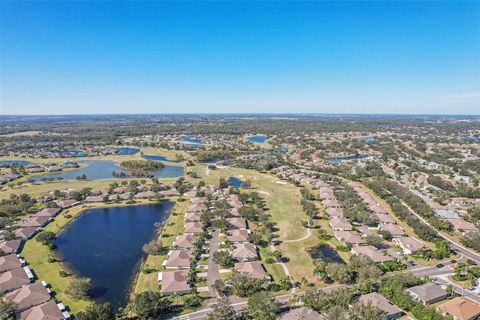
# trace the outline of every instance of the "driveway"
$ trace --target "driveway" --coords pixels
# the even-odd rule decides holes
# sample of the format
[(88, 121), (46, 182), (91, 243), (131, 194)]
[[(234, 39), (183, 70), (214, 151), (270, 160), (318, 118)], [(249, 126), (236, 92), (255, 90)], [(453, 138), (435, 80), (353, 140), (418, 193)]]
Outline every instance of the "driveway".
[(220, 278), (220, 275), (218, 267), (213, 260), (214, 255), (217, 251), (219, 246), (219, 230), (215, 230), (212, 234), (212, 237), (210, 243), (210, 247), (208, 263), (207, 282), (208, 287), (210, 296), (215, 299), (218, 296), (213, 286), (216, 280)]

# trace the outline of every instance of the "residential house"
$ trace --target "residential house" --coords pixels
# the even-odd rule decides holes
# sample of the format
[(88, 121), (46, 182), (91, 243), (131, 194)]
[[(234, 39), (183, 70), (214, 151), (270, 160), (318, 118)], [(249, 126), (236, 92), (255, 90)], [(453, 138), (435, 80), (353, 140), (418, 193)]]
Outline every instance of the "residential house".
[(199, 233), (203, 231), (203, 224), (199, 222), (186, 222), (184, 226), (184, 233), (187, 234), (192, 234)]
[(357, 246), (352, 248), (352, 252), (353, 254), (362, 255), (368, 256), (373, 262), (377, 263), (381, 263), (393, 260), (393, 258), (384, 254), (384, 253), (373, 246)]
[(24, 261), (20, 259), (17, 255), (13, 254), (8, 254), (10, 255), (0, 256), (0, 273), (2, 273), (13, 269), (20, 268), (24, 266)]
[(456, 320), (476, 320), (480, 315), (480, 305), (474, 302), (463, 297), (457, 297), (452, 299), (445, 302), (438, 306), (438, 311), (443, 314), (452, 316)]
[(331, 218), (333, 219), (330, 219), (329, 223), (333, 230), (342, 231), (347, 231), (352, 230), (352, 226), (347, 219), (335, 218)]
[(230, 242), (235, 243), (244, 242), (248, 241), (248, 237), (249, 233), (248, 230), (244, 229), (233, 229), (235, 230), (231, 230), (227, 231), (227, 238)]
[(33, 275), (28, 267), (22, 267), (7, 271), (1, 274), (0, 275), (0, 293), (14, 290), (30, 283), (33, 279)]
[(41, 216), (54, 217), (62, 210), (59, 208), (45, 208), (34, 214), (37, 216)]
[(69, 313), (65, 309), (65, 307), (60, 303), (58, 304), (51, 300), (47, 302), (34, 307), (24, 311), (20, 313), (19, 318), (21, 320), (60, 320), (69, 319), (70, 317)]
[(403, 311), (394, 305), (388, 300), (377, 292), (373, 292), (365, 295), (362, 295), (359, 299), (359, 303), (363, 303), (366, 304), (370, 303), (386, 313), (386, 318), (390, 320), (391, 319), (395, 319), (400, 317), (403, 315)]
[(466, 220), (460, 219), (449, 219), (447, 220), (451, 223), (455, 230), (460, 231), (458, 232), (466, 233), (472, 231), (479, 231), (473, 223), (465, 221)]
[(414, 300), (422, 302), (425, 305), (429, 305), (448, 298), (448, 294), (446, 290), (437, 284), (432, 282), (428, 282), (428, 283), (412, 287), (406, 290)]
[(184, 249), (189, 250), (193, 249), (196, 240), (195, 236), (191, 235), (181, 235), (177, 236), (175, 241), (173, 242), (172, 247), (178, 249)]
[(251, 262), (240, 262), (235, 264), (235, 270), (236, 270), (240, 273), (245, 275), (248, 277), (256, 279), (265, 279), (267, 275), (263, 265), (260, 261), (253, 261)]
[(16, 312), (21, 312), (34, 306), (42, 304), (50, 300), (50, 290), (46, 288), (42, 283), (34, 283), (22, 287), (11, 292), (5, 295), (4, 300), (8, 302), (12, 302), (16, 304)]
[(233, 249), (231, 252), (232, 257), (240, 261), (248, 261), (255, 260), (257, 257), (257, 250), (256, 248), (253, 244), (246, 242), (242, 243), (235, 244)]
[(234, 229), (232, 228), (241, 229), (246, 229), (247, 227), (247, 223), (245, 219), (240, 217), (233, 217), (231, 218), (227, 218), (227, 220), (229, 223), (229, 229)]
[(91, 203), (98, 202), (102, 202), (104, 201), (104, 197), (103, 195), (99, 195), (97, 196), (88, 196), (85, 198), (85, 202), (89, 202)]
[(281, 314), (280, 318), (283, 320), (321, 320), (325, 319), (325, 317), (317, 312), (309, 308), (305, 307), (299, 307), (301, 308), (292, 309), (288, 311), (285, 313)]
[(162, 295), (181, 294), (190, 292), (190, 286), (187, 281), (189, 270), (180, 270), (182, 271), (166, 272), (159, 272), (158, 276), (158, 280), (161, 284), (161, 289), (160, 291)]
[(36, 233), (39, 229), (38, 227), (21, 227), (23, 228), (18, 228), (13, 231), (14, 234), (16, 239), (22, 239), (24, 240), (32, 238)]
[(380, 225), (380, 227), (381, 230), (388, 231), (391, 235), (391, 236), (395, 238), (397, 237), (401, 237), (405, 236), (405, 232), (398, 226), (394, 224), (384, 224)]
[(5, 254), (17, 253), (22, 244), (23, 240), (17, 239), (13, 240), (3, 241), (0, 241), (0, 251), (1, 251)]
[(414, 253), (423, 248), (424, 248), (424, 244), (418, 240), (414, 238), (406, 236), (406, 237), (393, 238), (393, 242), (397, 243), (402, 249), (404, 254), (410, 255), (410, 254)]
[(39, 228), (44, 226), (48, 224), (52, 219), (52, 217), (48, 216), (40, 216), (34, 215), (22, 221), (19, 225), (19, 226), (24, 227), (34, 227)]
[(345, 245), (352, 245), (350, 246), (362, 245), (366, 244), (366, 241), (359, 236), (356, 232), (350, 231), (334, 231), (334, 236), (341, 242)]
[(189, 268), (190, 266), (190, 260), (192, 256), (192, 255), (189, 251), (181, 249), (177, 250), (173, 250), (169, 251), (167, 259), (163, 262), (162, 266), (165, 268), (178, 268), (176, 269)]

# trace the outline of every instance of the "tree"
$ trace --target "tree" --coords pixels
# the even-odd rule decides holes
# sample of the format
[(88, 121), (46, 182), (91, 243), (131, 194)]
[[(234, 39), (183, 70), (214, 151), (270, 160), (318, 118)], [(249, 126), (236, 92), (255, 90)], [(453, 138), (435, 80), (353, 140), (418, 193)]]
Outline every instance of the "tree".
[(78, 320), (114, 320), (115, 316), (113, 306), (109, 303), (100, 304), (92, 303), (87, 306), (86, 310), (77, 314), (75, 318)]
[(364, 303), (358, 303), (353, 306), (349, 313), (349, 319), (356, 320), (362, 320), (366, 319), (373, 320), (382, 320), (386, 318), (386, 313), (383, 311), (379, 309), (370, 302), (366, 304)]
[(168, 318), (166, 314), (171, 307), (171, 302), (169, 298), (163, 297), (159, 292), (147, 291), (143, 292), (135, 295), (133, 299), (128, 308), (132, 312), (141, 320), (160, 319), (164, 319)]
[(6, 302), (1, 299), (0, 300), (0, 320), (16, 320), (16, 313), (15, 315), (16, 303)]
[(70, 295), (72, 297), (76, 299), (80, 299), (85, 300), (88, 298), (88, 291), (90, 290), (91, 286), (91, 279), (87, 278), (77, 278), (72, 280), (69, 284), (66, 289), (66, 293)]
[(233, 267), (234, 263), (234, 260), (230, 253), (226, 251), (216, 251), (213, 257), (215, 263), (221, 265), (222, 267), (229, 268)]
[(221, 297), (218, 301), (213, 307), (213, 311), (209, 314), (208, 319), (209, 320), (235, 320), (238, 318), (234, 309), (230, 304), (227, 298), (225, 297)]
[(247, 307), (248, 313), (252, 319), (257, 320), (273, 320), (277, 319), (277, 314), (280, 310), (280, 303), (272, 297), (266, 292), (258, 292), (249, 298)]
[(49, 245), (52, 243), (55, 238), (55, 234), (52, 232), (48, 231), (44, 231), (37, 235), (36, 240), (37, 241), (45, 245)]
[(160, 255), (164, 252), (164, 248), (162, 242), (159, 240), (153, 240), (147, 243), (143, 246), (143, 250), (146, 254), (151, 255)]
[(251, 296), (255, 293), (260, 291), (262, 288), (263, 281), (259, 279), (253, 279), (243, 274), (234, 271), (234, 273), (230, 281), (231, 287), (234, 294), (238, 296), (243, 297)]

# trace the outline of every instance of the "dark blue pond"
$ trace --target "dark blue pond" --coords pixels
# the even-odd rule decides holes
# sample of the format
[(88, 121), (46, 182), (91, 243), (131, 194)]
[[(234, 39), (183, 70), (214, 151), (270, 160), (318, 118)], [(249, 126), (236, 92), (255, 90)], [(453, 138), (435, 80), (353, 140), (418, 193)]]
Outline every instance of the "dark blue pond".
[(229, 177), (227, 180), (228, 184), (233, 187), (239, 188), (241, 186), (242, 182), (241, 180), (235, 177)]
[[(49, 173), (33, 177), (37, 181), (41, 181), (44, 179), (58, 179), (59, 177), (65, 180), (75, 180), (77, 176), (85, 175), (88, 180), (109, 179), (113, 178), (112, 174), (113, 170), (117, 173), (123, 172), (128, 174), (128, 170), (120, 168), (115, 162), (103, 160), (92, 160), (94, 161), (82, 162), (79, 163), (87, 165), (77, 170)], [(156, 178), (169, 178), (183, 176), (183, 168), (176, 166), (166, 166), (163, 168), (152, 172)]]
[(172, 162), (180, 162), (177, 160), (170, 160), (163, 156), (157, 155), (144, 155), (143, 158), (147, 160), (161, 161)]
[(127, 304), (129, 290), (137, 272), (143, 255), (142, 246), (154, 238), (156, 232), (155, 223), (165, 221), (174, 203), (170, 202), (165, 202), (160, 204), (99, 209), (91, 209), (81, 215), (70, 224), (64, 231), (60, 233), (55, 241), (57, 252), (68, 268), (81, 277), (89, 277), (92, 282), (91, 294), (96, 302), (111, 302), (116, 308)]
[(23, 160), (0, 160), (0, 166), (5, 165), (10, 165), (8, 166), (14, 165), (21, 166), (25, 166), (30, 164), (30, 162)]
[(137, 153), (141, 150), (137, 148), (123, 147), (121, 148), (117, 148), (118, 154), (119, 155), (132, 155)]
[(339, 255), (331, 246), (327, 245), (322, 245), (312, 248), (311, 248), (309, 252), (313, 259), (319, 259), (325, 262), (330, 263), (344, 263), (343, 259), (339, 256)]
[(248, 141), (256, 143), (265, 143), (268, 139), (268, 137), (266, 136), (254, 136), (247, 138)]
[(334, 163), (339, 163), (343, 161), (348, 161), (362, 159), (366, 158), (369, 156), (361, 155), (356, 155), (354, 156), (336, 157), (334, 157), (328, 158), (328, 161)]
[(360, 137), (362, 138), (358, 138), (358, 140), (363, 141), (368, 143), (373, 142), (377, 141), (376, 140), (376, 138), (374, 137)]
[(194, 136), (186, 136), (181, 138), (180, 137), (179, 141), (182, 141), (194, 144), (204, 144), (203, 140), (199, 139)]

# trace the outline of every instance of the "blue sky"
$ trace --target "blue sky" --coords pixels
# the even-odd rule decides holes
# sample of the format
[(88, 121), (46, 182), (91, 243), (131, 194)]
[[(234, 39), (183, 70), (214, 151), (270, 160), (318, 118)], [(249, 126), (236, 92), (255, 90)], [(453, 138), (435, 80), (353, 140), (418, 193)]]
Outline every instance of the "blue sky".
[(0, 1), (0, 114), (152, 113), (276, 112), (357, 113), (480, 114), (480, 2), (168, 2), (36, 2)]

